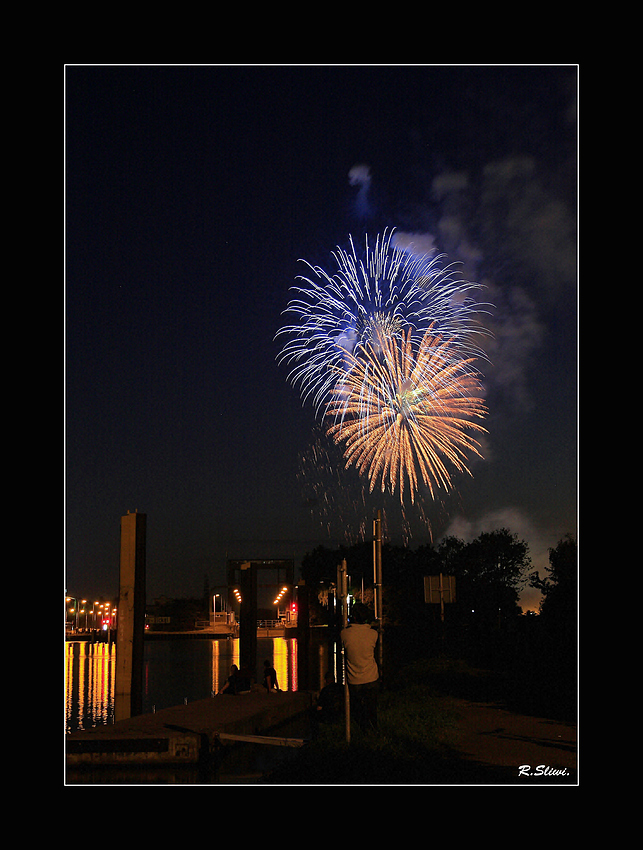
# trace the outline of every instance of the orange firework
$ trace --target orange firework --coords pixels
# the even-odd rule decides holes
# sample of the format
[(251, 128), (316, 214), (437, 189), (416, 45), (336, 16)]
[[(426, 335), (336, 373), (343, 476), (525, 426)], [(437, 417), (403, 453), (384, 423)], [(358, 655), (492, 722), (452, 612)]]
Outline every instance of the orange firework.
[(486, 415), (480, 376), (472, 366), (473, 360), (458, 357), (458, 345), (433, 333), (430, 327), (418, 345), (413, 345), (411, 332), (393, 336), (380, 335), (377, 343), (364, 346), (358, 356), (349, 356), (344, 377), (338, 381), (326, 412), (331, 421), (329, 433), (337, 443), (343, 442), (346, 467), (354, 464), (360, 473), (368, 476), (371, 491), (379, 481), (382, 490), (399, 491), (401, 501), (407, 486), (413, 503), (420, 482), (426, 484), (433, 498), (435, 488), (452, 489), (449, 467), (471, 474), (468, 468), (468, 454), (480, 455), (479, 444), (470, 433), (486, 431), (477, 421)]

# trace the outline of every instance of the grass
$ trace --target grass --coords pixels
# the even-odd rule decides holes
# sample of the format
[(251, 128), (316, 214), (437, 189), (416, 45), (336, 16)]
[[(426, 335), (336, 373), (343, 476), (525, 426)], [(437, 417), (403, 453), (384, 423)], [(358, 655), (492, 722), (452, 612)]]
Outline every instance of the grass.
[(457, 774), (458, 762), (449, 741), (457, 726), (457, 716), (454, 704), (448, 697), (436, 693), (433, 681), (435, 675), (469, 675), (463, 670), (447, 669), (451, 662), (417, 662), (407, 667), (381, 691), (378, 706), (378, 731), (364, 734), (352, 723), (350, 742), (346, 741), (344, 720), (332, 725), (322, 726), (313, 740), (263, 780), (268, 784), (427, 784), (441, 782)]

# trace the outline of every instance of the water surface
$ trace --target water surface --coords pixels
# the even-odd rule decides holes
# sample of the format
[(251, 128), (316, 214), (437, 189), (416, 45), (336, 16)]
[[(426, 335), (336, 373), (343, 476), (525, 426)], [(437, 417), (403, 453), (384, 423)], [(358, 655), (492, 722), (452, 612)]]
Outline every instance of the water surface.
[[(144, 645), (143, 690), (143, 714), (192, 701), (207, 698), (222, 689), (233, 663), (239, 666), (239, 639), (188, 639), (172, 638), (147, 640)], [(72, 732), (114, 722), (115, 663), (116, 653), (115, 644), (67, 641), (65, 645), (65, 732)], [(273, 660), (280, 689), (295, 691), (299, 689), (297, 639), (278, 637), (257, 639), (257, 672), (259, 676), (265, 659)], [(320, 689), (328, 664), (329, 651), (321, 643), (313, 652), (312, 675), (308, 682), (311, 689)]]

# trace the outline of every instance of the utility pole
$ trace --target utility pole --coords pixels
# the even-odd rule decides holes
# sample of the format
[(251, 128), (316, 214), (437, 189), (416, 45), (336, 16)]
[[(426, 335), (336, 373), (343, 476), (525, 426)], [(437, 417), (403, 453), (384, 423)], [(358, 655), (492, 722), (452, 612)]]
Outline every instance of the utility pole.
[[(345, 629), (348, 624), (348, 597), (347, 568), (345, 558), (337, 568), (337, 590), (341, 605), (342, 628)], [(344, 694), (345, 716), (345, 728), (346, 742), (350, 744), (350, 699), (347, 675), (345, 652), (344, 655)]]
[(374, 597), (375, 617), (378, 624), (379, 636), (379, 663), (380, 679), (382, 676), (383, 648), (383, 617), (382, 594), (382, 555), (381, 551), (382, 543), (381, 520), (381, 510), (377, 510), (377, 518), (373, 521), (373, 556), (374, 584), (375, 592)]

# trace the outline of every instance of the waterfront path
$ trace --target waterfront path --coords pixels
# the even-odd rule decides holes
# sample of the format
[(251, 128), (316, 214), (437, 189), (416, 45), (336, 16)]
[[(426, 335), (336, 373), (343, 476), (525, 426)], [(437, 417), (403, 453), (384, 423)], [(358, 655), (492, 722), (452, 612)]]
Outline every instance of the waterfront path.
[(236, 696), (217, 696), (163, 709), (156, 712), (118, 721), (112, 724), (72, 733), (66, 737), (66, 755), (68, 767), (89, 764), (111, 765), (142, 764), (152, 765), (197, 763), (209, 754), (220, 740), (232, 740), (241, 736), (264, 736), (282, 744), (297, 744), (296, 740), (278, 738), (278, 729), (281, 725), (310, 710), (312, 694), (305, 692), (277, 692), (269, 694), (262, 690)]
[[(180, 705), (66, 736), (68, 768), (142, 765), (153, 768), (199, 765), (223, 744), (255, 739), (257, 743), (293, 747), (299, 746), (303, 739), (280, 737), (280, 729), (289, 722), (305, 716), (311, 707), (312, 695), (307, 692), (282, 692), (271, 694), (259, 690), (235, 697), (219, 696)], [(432, 784), (577, 785), (577, 725), (573, 723), (512, 712), (495, 702), (450, 697), (443, 697), (453, 718), (448, 744), (449, 755), (431, 766)], [(315, 777), (307, 777), (306, 782), (315, 782)]]
[[(197, 765), (220, 745), (245, 740), (246, 736), (281, 746), (298, 746), (302, 739), (279, 737), (282, 725), (305, 715), (312, 702), (308, 692), (283, 692), (272, 694), (258, 691), (236, 697), (221, 696), (172, 707), (67, 736), (67, 763), (70, 768), (143, 765), (149, 768)], [(577, 724), (511, 712), (497, 703), (445, 697), (454, 719), (449, 742), (450, 755), (431, 766), (429, 783), (442, 785), (459, 784), (577, 785)], [(307, 777), (305, 782), (315, 783), (315, 777)]]
[(454, 768), (464, 780), (469, 777), (475, 782), (490, 780), (512, 784), (575, 784), (577, 780), (577, 724), (512, 712), (495, 703), (449, 698), (456, 719), (450, 744), (456, 756)]

